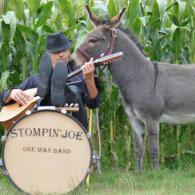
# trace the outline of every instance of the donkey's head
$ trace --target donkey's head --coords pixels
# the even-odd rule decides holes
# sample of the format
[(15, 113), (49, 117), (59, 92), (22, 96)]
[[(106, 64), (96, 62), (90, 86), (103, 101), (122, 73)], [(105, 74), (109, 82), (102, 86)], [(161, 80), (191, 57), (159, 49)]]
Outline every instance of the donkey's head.
[(90, 9), (88, 5), (86, 5), (86, 9), (89, 17), (91, 21), (94, 25), (95, 27), (92, 31), (88, 33), (85, 40), (84, 41), (77, 50), (72, 56), (73, 60), (78, 64), (84, 64), (84, 62), (89, 61), (90, 58), (95, 58), (95, 59), (100, 57), (103, 55), (111, 54), (113, 49), (114, 49), (115, 29), (119, 24), (122, 16), (126, 8), (122, 8), (124, 9), (116, 16), (115, 16), (109, 20), (100, 20), (98, 17), (91, 13)]

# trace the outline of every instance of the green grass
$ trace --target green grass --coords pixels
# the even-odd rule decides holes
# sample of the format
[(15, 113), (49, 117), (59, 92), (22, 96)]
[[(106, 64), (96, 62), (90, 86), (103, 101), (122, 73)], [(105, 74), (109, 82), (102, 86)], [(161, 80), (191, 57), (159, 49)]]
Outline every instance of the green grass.
[[(85, 184), (80, 187), (75, 191), (68, 194), (72, 195), (77, 194), (85, 195), (83, 194), (92, 195), (106, 195), (110, 194), (123, 195), (127, 194), (138, 195), (195, 195), (195, 166), (187, 169), (176, 169), (178, 170), (163, 169), (157, 172), (149, 171), (145, 171), (139, 174), (138, 174), (133, 171), (126, 173), (122, 171), (108, 172), (110, 171), (103, 171), (102, 175), (95, 172), (90, 176), (90, 184), (88, 188)], [(8, 179), (4, 176), (0, 175), (0, 194), (13, 195), (22, 194), (15, 189), (10, 183)]]

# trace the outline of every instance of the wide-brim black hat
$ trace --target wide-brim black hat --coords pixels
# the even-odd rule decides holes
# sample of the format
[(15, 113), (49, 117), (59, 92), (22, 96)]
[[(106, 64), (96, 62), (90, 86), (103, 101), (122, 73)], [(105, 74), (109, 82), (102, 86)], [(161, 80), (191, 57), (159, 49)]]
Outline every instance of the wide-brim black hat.
[(63, 32), (59, 32), (51, 34), (46, 37), (47, 41), (46, 46), (47, 51), (52, 53), (53, 52), (57, 52), (65, 50), (69, 48), (71, 48), (72, 44), (72, 40), (67, 39)]

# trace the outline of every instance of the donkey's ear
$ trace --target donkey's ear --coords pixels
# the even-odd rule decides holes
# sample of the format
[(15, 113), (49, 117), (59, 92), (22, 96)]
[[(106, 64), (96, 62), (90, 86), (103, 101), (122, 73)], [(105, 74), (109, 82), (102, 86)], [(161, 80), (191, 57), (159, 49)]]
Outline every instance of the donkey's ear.
[(109, 28), (113, 28), (117, 27), (120, 23), (122, 17), (126, 9), (126, 8), (127, 7), (123, 8), (121, 12), (117, 15), (112, 18), (109, 25), (108, 26)]
[(102, 22), (101, 21), (96, 15), (92, 14), (88, 5), (85, 6), (89, 17), (93, 24), (96, 26), (100, 25)]

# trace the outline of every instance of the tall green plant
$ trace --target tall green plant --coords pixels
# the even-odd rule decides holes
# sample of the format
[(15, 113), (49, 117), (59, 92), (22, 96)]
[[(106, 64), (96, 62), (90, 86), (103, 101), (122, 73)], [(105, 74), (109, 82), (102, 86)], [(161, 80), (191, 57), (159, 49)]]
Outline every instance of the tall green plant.
[[(2, 5), (0, 19), (0, 91), (16, 85), (30, 75), (37, 71), (39, 63), (40, 57), (44, 51), (45, 45), (45, 35), (49, 33), (61, 30), (74, 42), (73, 50), (80, 45), (86, 34), (93, 28), (88, 19), (84, 7), (86, 3), (90, 5), (93, 11), (102, 18), (116, 15), (123, 7), (127, 8), (126, 12), (122, 21), (122, 25), (132, 30), (145, 47), (145, 52), (151, 60), (155, 60), (176, 63), (195, 63), (195, 8), (193, 0), (188, 0), (184, 1), (180, 0), (146, 0), (142, 1), (136, 0), (109, 0), (105, 1), (87, 0), (76, 1), (64, 0), (50, 0), (46, 1), (36, 0), (3, 0)], [(100, 75), (103, 87), (102, 97), (99, 115), (100, 115), (100, 127), (102, 143), (102, 163), (107, 166), (132, 168), (134, 163), (131, 129), (122, 105), (119, 92), (116, 86), (112, 83), (112, 78), (108, 70), (104, 70)], [(177, 155), (182, 163), (183, 158), (193, 154), (195, 150), (194, 142), (195, 134), (193, 125), (179, 126), (171, 126), (163, 125), (161, 128), (161, 136), (160, 140), (161, 148), (161, 162), (167, 165), (168, 160), (175, 159)]]

